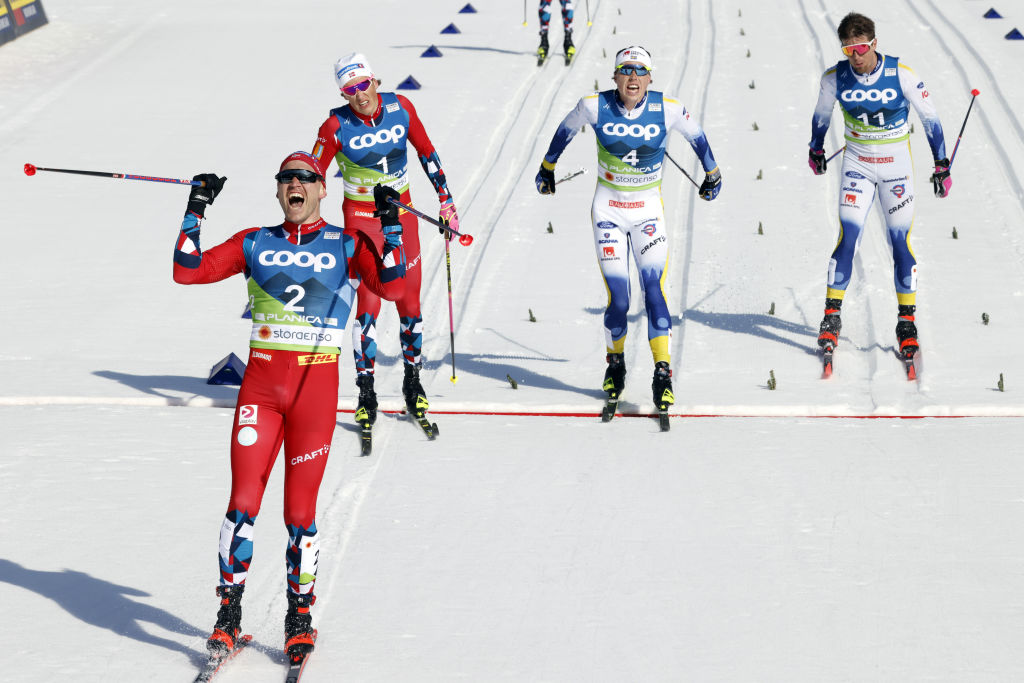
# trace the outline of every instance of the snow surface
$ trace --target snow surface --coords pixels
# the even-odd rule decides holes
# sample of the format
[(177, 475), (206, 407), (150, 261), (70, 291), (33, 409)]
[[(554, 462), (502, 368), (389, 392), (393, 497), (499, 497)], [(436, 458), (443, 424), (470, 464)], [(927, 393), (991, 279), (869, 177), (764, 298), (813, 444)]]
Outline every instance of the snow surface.
[[(244, 358), (248, 335), (242, 279), (188, 289), (170, 281), (171, 253), (187, 191), (171, 185), (22, 171), (23, 164), (178, 177), (214, 170), (230, 178), (203, 226), (204, 245), (280, 217), (271, 176), (285, 153), (310, 148), (318, 126), (339, 101), (329, 68), (344, 52), (363, 50), (389, 90), (411, 74), (424, 88), (409, 94), (439, 152), (472, 246), (451, 248), (457, 383), (452, 383), (444, 245), (424, 226), (425, 382), (442, 434), (434, 444), (396, 414), (378, 420), (372, 457), (357, 457), (351, 356), (343, 354), (339, 423), (319, 501), (322, 550), (314, 618), (321, 635), (305, 680), (412, 681), (1007, 681), (1024, 679), (1024, 585), (1021, 392), (1024, 277), (1024, 152), (1022, 44), (1002, 37), (1024, 21), (1021, 8), (996, 6), (1005, 19), (987, 20), (980, 2), (864, 0), (855, 8), (876, 19), (880, 47), (916, 68), (938, 104), (951, 153), (973, 88), (981, 90), (955, 160), (953, 195), (940, 203), (929, 191), (930, 155), (919, 124), (913, 135), (918, 206), (913, 242), (921, 273), (918, 322), (927, 366), (919, 383), (906, 382), (894, 353), (895, 300), (888, 247), (876, 217), (861, 244), (833, 380), (821, 381), (815, 347), (827, 261), (837, 233), (835, 170), (818, 179), (806, 169), (806, 147), (820, 73), (839, 58), (833, 28), (850, 7), (832, 0), (576, 3), (576, 63), (534, 66), (537, 15), (515, 3), (477, 0), (477, 14), (459, 14), (465, 0), (269, 3), (44, 0), (50, 24), (0, 48), (0, 178), (6, 226), (0, 281), (7, 300), (0, 366), (0, 667), (26, 681), (191, 680), (215, 615), (216, 539), (229, 488), (228, 433), (236, 388), (205, 385), (209, 368), (231, 351)], [(590, 168), (551, 197), (536, 195), (532, 177), (556, 125), (582, 94), (610, 86), (611, 54), (632, 42), (649, 47), (657, 64), (654, 87), (679, 96), (703, 124), (724, 175), (720, 199), (706, 204), (671, 166), (662, 189), (672, 230), (668, 296), (676, 320), (672, 347), (677, 416), (666, 435), (649, 419), (596, 420), (601, 394), (604, 294), (589, 232), (595, 149), (589, 130), (573, 140), (555, 174)], [(224, 670), (221, 681), (274, 681), (283, 677), (284, 545), (279, 467), (267, 488), (243, 610), (255, 646)], [(651, 361), (635, 286), (624, 412), (649, 413)], [(398, 409), (401, 371), (394, 308), (381, 318), (377, 388), (385, 408)], [(435, 210), (429, 182), (413, 167), (413, 195), (422, 211)], [(674, 136), (669, 151), (695, 178), (699, 167), (684, 140)], [(332, 181), (324, 216), (340, 222), (340, 183)], [(836, 113), (827, 151), (843, 144)], [(443, 58), (418, 57), (434, 44)], [(438, 33), (454, 21), (461, 34)]]

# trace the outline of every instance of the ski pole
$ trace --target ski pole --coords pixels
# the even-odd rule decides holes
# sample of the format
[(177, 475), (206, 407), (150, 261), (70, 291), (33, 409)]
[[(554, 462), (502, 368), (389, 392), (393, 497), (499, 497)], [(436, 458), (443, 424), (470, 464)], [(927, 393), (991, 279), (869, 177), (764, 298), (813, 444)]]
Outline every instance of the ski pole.
[(826, 164), (846, 149), (845, 145), (842, 147), (826, 159)]
[(464, 246), (469, 246), (473, 241), (473, 237), (468, 234), (460, 232), (448, 226), (443, 224), (438, 220), (427, 215), (391, 197), (385, 199), (390, 203), (446, 231), (459, 236), (459, 242)]
[(950, 159), (950, 169), (955, 158), (956, 153), (970, 113), (975, 99), (980, 93), (980, 91), (976, 89), (971, 90), (972, 97), (962, 125)]
[(690, 181), (693, 185), (699, 189), (699, 184), (670, 156), (666, 151), (665, 155)]
[(450, 254), (449, 241), (445, 239), (446, 263), (449, 313), (450, 325), (450, 341), (451, 353), (452, 375), (450, 380), (453, 384), (457, 382), (455, 366), (454, 335), (453, 304), (451, 269), (451, 259)]
[(42, 171), (75, 174), (120, 179), (137, 180), (170, 183), (177, 184), (197, 186), (205, 186), (204, 182), (200, 181), (129, 174), (53, 168), (38, 167), (30, 163), (24, 164), (24, 173), (29, 176), (35, 175), (37, 171)]
[(523, 1), (524, 16), (523, 25), (524, 27), (528, 25), (527, 18), (527, 0)]
[(587, 27), (592, 26), (592, 24), (590, 16), (589, 4), (589, 0), (586, 0), (587, 22)]
[(557, 185), (570, 180), (574, 178), (587, 173), (587, 168), (582, 168), (567, 175), (554, 183)]

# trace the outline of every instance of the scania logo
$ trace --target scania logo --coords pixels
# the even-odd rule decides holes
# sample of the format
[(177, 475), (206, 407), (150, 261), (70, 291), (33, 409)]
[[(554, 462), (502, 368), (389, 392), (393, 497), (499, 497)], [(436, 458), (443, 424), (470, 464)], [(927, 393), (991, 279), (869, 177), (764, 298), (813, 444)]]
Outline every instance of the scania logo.
[(864, 101), (888, 103), (897, 98), (897, 92), (892, 88), (887, 88), (880, 91), (875, 89), (865, 90), (844, 90), (841, 94), (841, 99), (846, 102), (860, 102)]
[(315, 273), (334, 268), (337, 262), (334, 256), (329, 253), (312, 254), (308, 252), (264, 251), (259, 254), (259, 263), (266, 266), (286, 266), (295, 265), (299, 267), (313, 267)]
[(661, 130), (660, 126), (653, 124), (649, 124), (645, 126), (638, 124), (628, 125), (624, 123), (609, 123), (602, 125), (602, 131), (608, 135), (620, 137), (643, 137), (646, 141), (660, 134)]
[(354, 136), (350, 139), (348, 144), (351, 149), (361, 149), (370, 147), (376, 144), (383, 144), (400, 141), (406, 133), (405, 127), (399, 124), (389, 129), (383, 129), (373, 133), (367, 133), (360, 136)]

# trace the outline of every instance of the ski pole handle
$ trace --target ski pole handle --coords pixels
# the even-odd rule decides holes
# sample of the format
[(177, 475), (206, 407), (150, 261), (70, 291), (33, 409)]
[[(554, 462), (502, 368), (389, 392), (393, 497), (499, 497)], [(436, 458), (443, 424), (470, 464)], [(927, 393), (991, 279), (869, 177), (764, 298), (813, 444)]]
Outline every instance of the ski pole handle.
[(27, 162), (24, 166), (24, 173), (29, 176), (35, 175), (37, 171), (42, 171), (63, 173), (120, 179), (136, 180), (169, 183), (204, 187), (205, 185), (202, 181), (139, 175), (80, 170), (39, 167)]
[(414, 208), (390, 197), (386, 197), (386, 201), (413, 214), (419, 218), (447, 231), (459, 236), (459, 242), (464, 246), (469, 246), (473, 241), (473, 237), (468, 234), (460, 232), (443, 224), (438, 220), (421, 212)]
[(962, 125), (950, 159), (950, 164), (949, 168), (951, 168), (962, 136), (965, 129), (968, 118), (975, 99), (980, 93), (980, 91), (976, 89), (971, 90), (972, 97)]

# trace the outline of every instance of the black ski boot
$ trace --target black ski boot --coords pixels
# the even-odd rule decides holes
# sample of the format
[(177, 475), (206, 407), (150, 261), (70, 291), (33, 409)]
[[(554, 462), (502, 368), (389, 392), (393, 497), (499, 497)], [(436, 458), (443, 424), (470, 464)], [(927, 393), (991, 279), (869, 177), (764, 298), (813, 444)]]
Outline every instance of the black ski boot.
[(228, 586), (217, 586), (216, 593), (221, 599), (221, 605), (218, 611), (213, 633), (207, 641), (207, 649), (212, 653), (227, 653), (235, 648), (236, 642), (241, 633), (241, 607), (240, 603), (244, 589), (244, 585), (232, 585)]
[(356, 379), (356, 383), (359, 389), (358, 403), (355, 415), (355, 421), (360, 424), (368, 421), (371, 425), (375, 423), (377, 412), (378, 403), (374, 387), (374, 375), (370, 374), (359, 374)]
[(429, 407), (429, 403), (425, 395), (425, 392), (420, 382), (419, 376), (420, 366), (405, 364), (404, 368), (405, 372), (403, 383), (403, 394), (408, 412), (416, 418), (420, 418), (424, 416)]
[(916, 305), (900, 305), (898, 309), (898, 322), (896, 328), (896, 332), (899, 342), (899, 352), (902, 358), (912, 358), (919, 349), (919, 344), (917, 338), (917, 330), (915, 322), (915, 317)]
[(564, 37), (563, 46), (565, 58), (565, 64), (569, 65), (576, 52), (576, 49), (572, 41), (572, 29), (566, 29)]
[(674, 404), (674, 395), (672, 391), (671, 372), (668, 361), (660, 361), (655, 364), (652, 386), (654, 401), (659, 411), (666, 411), (669, 405)]
[(606, 370), (602, 389), (609, 394), (609, 398), (617, 399), (624, 388), (624, 382), (626, 371), (623, 354), (607, 354), (606, 358), (608, 365)]
[(285, 653), (291, 657), (312, 651), (316, 636), (316, 631), (312, 629), (310, 607), (315, 601), (315, 596), (311, 594), (300, 595), (287, 591), (288, 609), (284, 622), (285, 640)]
[(545, 30), (540, 33), (540, 44), (537, 51), (537, 62), (538, 66), (541, 66), (547, 58), (549, 51), (548, 34)]
[(838, 345), (838, 341), (842, 325), (840, 315), (842, 303), (841, 299), (826, 298), (824, 316), (819, 328), (819, 334), (817, 342), (821, 349), (827, 351), (831, 351)]

